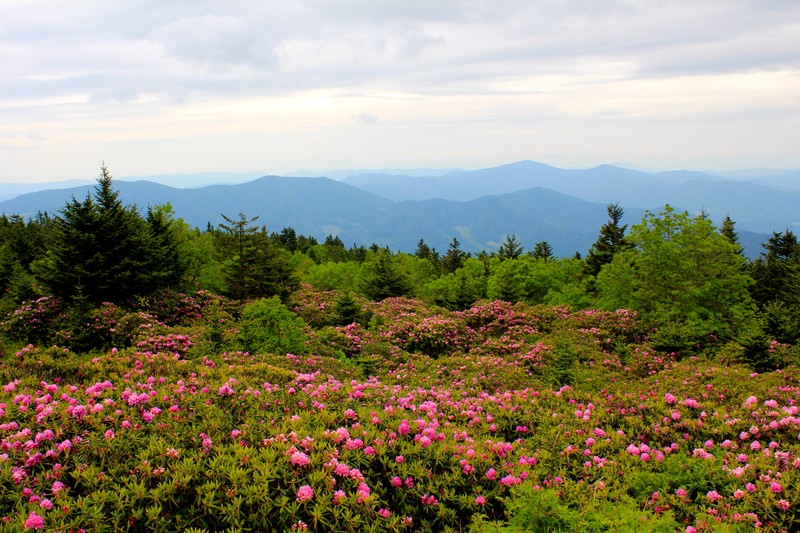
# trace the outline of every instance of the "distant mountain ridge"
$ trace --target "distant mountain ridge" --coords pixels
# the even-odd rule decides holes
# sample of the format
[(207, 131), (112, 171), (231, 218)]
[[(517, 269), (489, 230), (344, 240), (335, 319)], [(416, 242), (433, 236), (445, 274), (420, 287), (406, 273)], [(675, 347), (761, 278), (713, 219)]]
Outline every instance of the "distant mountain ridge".
[[(142, 207), (170, 202), (178, 216), (194, 227), (220, 224), (223, 214), (232, 216), (241, 212), (250, 217), (259, 216), (257, 223), (275, 232), (290, 226), (300, 233), (323, 239), (330, 234), (337, 235), (348, 245), (385, 244), (396, 250), (413, 251), (419, 239), (444, 252), (453, 237), (459, 238), (465, 251), (494, 250), (506, 235), (516, 234), (528, 251), (538, 242), (548, 240), (559, 257), (586, 253), (606, 219), (606, 204), (617, 202), (625, 208), (624, 224), (637, 224), (646, 209), (658, 211), (667, 203), (695, 214), (704, 209), (716, 223), (727, 214), (732, 217), (749, 256), (757, 255), (770, 232), (796, 228), (800, 221), (800, 195), (750, 181), (734, 180), (702, 172), (680, 171), (649, 173), (609, 165), (577, 170), (561, 169), (530, 160), (493, 168), (470, 171), (453, 171), (426, 177), (376, 173), (362, 173), (339, 181), (325, 177), (313, 178), (266, 176), (242, 183), (186, 188), (178, 188), (146, 181), (114, 181), (124, 202)], [(89, 184), (74, 188), (46, 190), (24, 194), (0, 203), (0, 212), (30, 216), (41, 210), (55, 215), (72, 195), (82, 200), (94, 186)]]

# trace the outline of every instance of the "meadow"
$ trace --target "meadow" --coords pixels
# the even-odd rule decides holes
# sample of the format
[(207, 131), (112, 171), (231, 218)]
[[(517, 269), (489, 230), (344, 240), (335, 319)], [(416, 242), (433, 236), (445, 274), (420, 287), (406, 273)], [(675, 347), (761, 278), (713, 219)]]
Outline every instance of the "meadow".
[[(800, 503), (800, 377), (795, 346), (773, 341), (766, 354), (770, 370), (756, 373), (741, 345), (727, 341), (692, 355), (655, 349), (650, 341), (659, 333), (633, 311), (603, 311), (481, 300), (458, 312), (402, 296), (376, 301), (303, 285), (283, 304), (277, 297), (242, 303), (203, 291), (148, 302), (131, 311), (107, 303), (93, 311), (84, 327), (103, 347), (76, 354), (68, 348), (73, 332), (61, 322), (60, 302), (48, 297), (25, 303), (3, 322), (0, 406), (0, 519), (3, 531), (724, 531), (795, 531)], [(27, 344), (10, 340), (9, 331), (44, 341)]]

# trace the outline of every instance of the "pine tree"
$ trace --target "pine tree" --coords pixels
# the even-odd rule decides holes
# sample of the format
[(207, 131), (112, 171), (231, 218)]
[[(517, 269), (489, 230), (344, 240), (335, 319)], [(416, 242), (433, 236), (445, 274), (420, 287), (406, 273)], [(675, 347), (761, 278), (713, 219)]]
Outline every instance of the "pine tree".
[(388, 250), (381, 249), (370, 262), (365, 263), (366, 275), (362, 282), (361, 290), (370, 300), (379, 301), (391, 297), (405, 296), (410, 293), (411, 287), (407, 278), (395, 263), (394, 259)]
[(763, 246), (765, 250), (760, 257), (751, 263), (749, 271), (754, 282), (750, 290), (752, 296), (759, 306), (768, 333), (782, 342), (795, 342), (800, 340), (800, 246), (793, 232), (787, 230), (783, 232), (775, 232)]
[(719, 229), (720, 233), (732, 244), (737, 247), (737, 253), (743, 256), (743, 250), (739, 241), (738, 236), (735, 230), (735, 223), (728, 214), (726, 215)]
[(541, 241), (536, 244), (531, 256), (537, 259), (541, 259), (545, 261), (549, 261), (554, 258), (553, 251), (551, 245), (546, 241)]
[(227, 284), (227, 294), (236, 299), (256, 298), (278, 296), (285, 300), (297, 283), (283, 251), (276, 248), (265, 229), (252, 225), (259, 217), (249, 218), (241, 212), (236, 220), (222, 215), (226, 223), (218, 224), (221, 230), (218, 234), (220, 250), (223, 254)]
[(611, 262), (615, 254), (628, 248), (629, 246), (624, 236), (627, 225), (619, 225), (625, 211), (617, 204), (609, 204), (606, 209), (610, 220), (601, 227), (599, 236), (597, 240), (592, 246), (585, 260), (586, 268), (586, 273), (591, 276), (596, 277), (603, 266)]
[(502, 260), (519, 258), (522, 255), (523, 249), (515, 234), (510, 235), (512, 236), (506, 236), (498, 249), (498, 257)]
[(447, 252), (441, 261), (441, 269), (443, 274), (448, 274), (454, 272), (463, 266), (464, 262), (468, 256), (470, 255), (460, 249), (460, 243), (457, 238), (454, 237), (450, 244)]

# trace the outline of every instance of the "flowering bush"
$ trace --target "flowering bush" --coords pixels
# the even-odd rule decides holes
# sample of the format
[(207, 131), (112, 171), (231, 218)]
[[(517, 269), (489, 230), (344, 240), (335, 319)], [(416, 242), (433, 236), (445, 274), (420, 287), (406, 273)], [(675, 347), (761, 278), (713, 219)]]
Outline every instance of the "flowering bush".
[(704, 357), (679, 359), (652, 349), (629, 313), (598, 313), (485, 302), (455, 314), (406, 299), (393, 299), (371, 305), (371, 325), (323, 326), (312, 332), (277, 301), (249, 317), (248, 334), (260, 339), (259, 319), (279, 317), (264, 327), (296, 326), (304, 352), (230, 350), (214, 352), (204, 341), (211, 316), (192, 319), (191, 326), (159, 323), (154, 331), (139, 326), (130, 346), (85, 354), (32, 344), (6, 355), (0, 366), (0, 520), (6, 530), (132, 530), (136, 531), (223, 530), (408, 531), (507, 527), (526, 530), (781, 531), (794, 529), (800, 497), (800, 374), (795, 367), (758, 375), (745, 366)]

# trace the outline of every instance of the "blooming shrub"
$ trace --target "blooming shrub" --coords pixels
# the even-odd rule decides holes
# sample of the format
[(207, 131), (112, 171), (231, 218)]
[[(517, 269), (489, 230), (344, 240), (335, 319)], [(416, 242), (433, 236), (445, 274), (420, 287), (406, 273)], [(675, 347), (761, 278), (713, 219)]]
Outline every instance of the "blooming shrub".
[(23, 346), (0, 363), (0, 520), (8, 530), (260, 531), (271, 530), (358, 531), (476, 530), (506, 527), (526, 530), (781, 531), (794, 529), (800, 496), (800, 374), (795, 367), (758, 375), (749, 368), (704, 357), (679, 360), (650, 348), (628, 313), (597, 313), (484, 302), (463, 312), (449, 313), (406, 298), (370, 304), (375, 317), (370, 325), (324, 326), (311, 333), (288, 309), (269, 303), (268, 313), (251, 315), (248, 334), (260, 339), (259, 319), (281, 315), (271, 327), (298, 326), (294, 342), (306, 352), (198, 349), (211, 317), (194, 318), (191, 326), (160, 324), (155, 331), (140, 328), (131, 347), (77, 355), (61, 347)]

